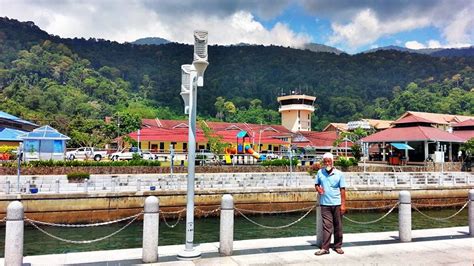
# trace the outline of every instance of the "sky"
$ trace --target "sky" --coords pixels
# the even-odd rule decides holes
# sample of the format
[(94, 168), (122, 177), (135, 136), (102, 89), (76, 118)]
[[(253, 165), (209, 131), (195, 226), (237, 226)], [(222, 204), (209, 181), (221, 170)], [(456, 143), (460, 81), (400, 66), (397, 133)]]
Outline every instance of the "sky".
[(203, 29), (209, 32), (209, 44), (227, 45), (241, 43), (301, 47), (307, 43), (317, 43), (332, 46), (350, 53), (355, 53), (374, 48), (391, 45), (395, 45), (414, 49), (429, 48), (464, 47), (474, 44), (474, 0), (468, 0), (233, 0), (31, 0), (0, 0), (0, 16), (12, 18), (21, 21), (32, 21), (46, 32), (65, 38), (98, 38), (121, 42), (131, 42), (137, 39), (147, 37), (160, 37), (174, 42), (193, 43), (193, 29)]

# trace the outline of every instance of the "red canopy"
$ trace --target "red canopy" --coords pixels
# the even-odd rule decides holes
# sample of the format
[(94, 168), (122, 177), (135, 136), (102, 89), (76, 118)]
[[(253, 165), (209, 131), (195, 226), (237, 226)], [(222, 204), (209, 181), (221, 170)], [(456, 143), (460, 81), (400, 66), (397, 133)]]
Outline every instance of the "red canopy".
[(453, 134), (434, 127), (415, 126), (413, 127), (400, 127), (390, 128), (371, 135), (362, 139), (362, 141), (367, 143), (382, 142), (392, 142), (415, 141), (437, 141), (450, 142), (463, 143), (465, 140)]

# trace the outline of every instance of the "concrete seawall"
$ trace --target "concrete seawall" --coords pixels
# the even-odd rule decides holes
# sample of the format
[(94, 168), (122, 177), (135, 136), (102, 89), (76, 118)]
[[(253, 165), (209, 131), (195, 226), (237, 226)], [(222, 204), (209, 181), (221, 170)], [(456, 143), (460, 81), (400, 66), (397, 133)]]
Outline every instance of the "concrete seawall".
[[(154, 195), (160, 198), (160, 210), (166, 212), (182, 210), (186, 205), (186, 194), (182, 191), (174, 191), (158, 192), (146, 192), (84, 193), (76, 193), (45, 195), (4, 195), (0, 197), (0, 216), (5, 216), (5, 211), (8, 203), (14, 200), (21, 200), (25, 207), (25, 216), (32, 219), (50, 222), (65, 223), (86, 223), (111, 220), (132, 215), (142, 211), (145, 198), (150, 195)], [(229, 193), (233, 195), (237, 207), (242, 209), (271, 211), (292, 210), (311, 206), (316, 203), (316, 195), (313, 188), (289, 189), (252, 189), (244, 192), (240, 190), (217, 190), (205, 192), (198, 192), (195, 199), (197, 211), (195, 212), (198, 217), (204, 213), (197, 210), (208, 211), (216, 209), (220, 204), (221, 198), (224, 193)], [(364, 190), (348, 190), (347, 204), (348, 208), (380, 207), (393, 204), (398, 201), (398, 194), (400, 189), (373, 188)], [(467, 199), (469, 188), (438, 188), (418, 190), (411, 190), (413, 202), (430, 205), (442, 205), (460, 203), (464, 203)]]
[[(88, 192), (84, 192), (84, 184), (68, 183), (65, 176), (42, 176), (38, 177), (22, 176), (20, 182), (24, 183), (34, 181), (40, 190), (40, 194), (4, 194), (0, 194), (0, 218), (4, 217), (8, 203), (14, 200), (21, 200), (25, 207), (25, 215), (29, 218), (42, 221), (64, 223), (86, 223), (111, 220), (132, 215), (142, 211), (145, 198), (151, 194), (160, 198), (160, 209), (164, 212), (176, 212), (184, 209), (186, 205), (186, 176), (182, 174), (174, 175), (172, 179), (169, 175), (145, 175), (91, 175)], [(195, 194), (196, 216), (202, 216), (219, 207), (222, 195), (228, 193), (233, 194), (236, 207), (249, 210), (277, 211), (301, 209), (316, 204), (316, 195), (313, 185), (313, 179), (306, 173), (301, 172), (290, 175), (286, 173), (236, 173), (200, 174), (196, 176), (196, 190)], [(474, 176), (469, 173), (346, 173), (346, 180), (348, 184), (347, 208), (367, 208), (387, 206), (397, 202), (400, 190), (411, 190), (413, 202), (428, 205), (444, 205), (466, 202), (469, 188), (474, 188)], [(6, 182), (14, 182), (17, 176), (0, 176), (0, 185), (5, 188)], [(59, 179), (62, 189), (60, 193), (54, 193), (55, 179)], [(157, 186), (155, 191), (148, 190), (150, 185)], [(141, 189), (137, 189), (137, 181), (142, 184)]]

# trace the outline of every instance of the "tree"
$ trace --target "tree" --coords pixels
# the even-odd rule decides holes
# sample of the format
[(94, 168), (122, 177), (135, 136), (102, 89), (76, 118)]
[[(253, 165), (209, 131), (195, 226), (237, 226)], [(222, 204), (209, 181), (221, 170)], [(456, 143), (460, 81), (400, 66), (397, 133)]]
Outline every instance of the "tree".
[(362, 155), (362, 151), (360, 139), (364, 138), (364, 137), (368, 136), (369, 132), (361, 128), (356, 128), (355, 130), (347, 132), (342, 132), (333, 144), (333, 146), (337, 147), (342, 143), (346, 141), (345, 139), (352, 142), (351, 151), (352, 154), (357, 161), (359, 161)]
[(209, 146), (211, 151), (215, 154), (220, 154), (224, 153), (224, 151), (225, 147), (229, 146), (229, 143), (223, 142), (222, 143), (223, 137), (214, 133), (207, 125), (204, 120), (199, 120), (198, 123), (199, 126), (203, 132), (205, 137), (208, 141)]
[(461, 145), (460, 149), (465, 152), (465, 153), (470, 155), (474, 155), (474, 137), (470, 139), (465, 143)]

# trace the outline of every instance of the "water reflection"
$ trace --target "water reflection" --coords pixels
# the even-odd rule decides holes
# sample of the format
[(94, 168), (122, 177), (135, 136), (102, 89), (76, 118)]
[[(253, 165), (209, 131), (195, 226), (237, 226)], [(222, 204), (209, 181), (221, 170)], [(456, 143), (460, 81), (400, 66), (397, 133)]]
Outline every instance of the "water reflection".
[[(107, 250), (142, 247), (142, 222), (136, 222), (118, 234), (106, 240), (91, 244), (68, 244), (52, 238), (29, 226), (25, 230), (25, 256), (32, 255), (73, 252), (97, 250)], [(235, 217), (235, 240), (303, 236), (315, 234), (315, 217), (314, 212), (298, 223), (288, 228), (278, 230), (262, 228), (251, 223), (242, 217)], [(86, 240), (98, 238), (112, 233), (124, 226), (126, 222), (119, 224), (99, 227), (83, 228), (61, 228), (40, 226), (50, 233), (66, 239), (75, 240)], [(344, 220), (344, 233), (380, 232), (385, 231), (398, 231), (398, 214), (396, 210), (381, 221), (367, 225), (360, 225)], [(412, 219), (413, 229), (439, 228), (468, 225), (468, 212), (467, 207), (455, 217), (446, 221), (436, 221), (425, 218), (414, 210)], [(195, 243), (219, 242), (219, 218), (209, 218), (195, 219)], [(160, 222), (160, 234), (159, 245), (185, 244), (185, 219), (183, 219), (173, 228), (167, 227), (164, 222)], [(290, 214), (266, 215), (249, 216), (257, 223), (269, 226), (279, 226), (288, 224), (300, 218), (304, 213), (292, 213)], [(382, 216), (385, 212), (360, 212), (347, 214), (349, 218), (358, 221), (372, 221)], [(441, 218), (450, 216), (457, 211), (460, 207), (437, 210), (422, 210), (428, 215)], [(3, 258), (5, 232), (4, 226), (0, 231), (0, 254)], [(172, 224), (176, 221), (169, 220), (168, 224)]]

